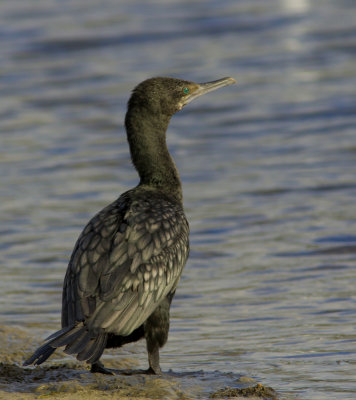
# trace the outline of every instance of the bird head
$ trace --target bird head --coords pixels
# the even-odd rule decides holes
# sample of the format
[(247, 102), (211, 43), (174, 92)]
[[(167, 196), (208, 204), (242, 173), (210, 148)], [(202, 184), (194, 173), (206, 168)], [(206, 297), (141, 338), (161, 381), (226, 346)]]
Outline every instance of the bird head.
[(135, 88), (129, 101), (129, 105), (136, 105), (146, 109), (153, 113), (159, 113), (167, 116), (171, 116), (193, 100), (202, 95), (222, 87), (237, 83), (234, 79), (229, 77), (223, 78), (215, 81), (203, 83), (195, 83), (190, 81), (166, 77), (154, 77), (146, 80), (142, 82)]

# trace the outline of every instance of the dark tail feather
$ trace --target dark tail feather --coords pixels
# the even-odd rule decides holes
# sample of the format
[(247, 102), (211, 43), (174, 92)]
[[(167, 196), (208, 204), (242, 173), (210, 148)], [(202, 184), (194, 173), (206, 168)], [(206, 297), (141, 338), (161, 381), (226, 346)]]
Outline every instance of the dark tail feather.
[(89, 363), (94, 363), (99, 359), (103, 352), (105, 348), (107, 342), (107, 338), (108, 334), (103, 333), (99, 334), (90, 340), (85, 348), (77, 355), (77, 359), (81, 361), (85, 360)]
[(37, 349), (33, 355), (23, 363), (23, 366), (27, 366), (32, 364), (36, 365), (40, 365), (50, 357), (56, 349), (56, 348), (52, 347), (48, 344), (44, 344), (44, 345)]
[(87, 334), (87, 331), (84, 331), (78, 338), (71, 343), (66, 346), (64, 352), (69, 355), (76, 354), (80, 353), (87, 345), (90, 340), (90, 335)]
[(95, 344), (95, 348), (94, 346), (93, 351), (91, 354), (90, 358), (87, 359), (87, 363), (93, 364), (94, 363), (98, 361), (102, 354), (106, 346), (107, 340), (107, 334), (101, 334), (98, 338), (97, 342)]
[(68, 354), (77, 354), (77, 360), (86, 360), (91, 363), (97, 361), (104, 351), (108, 335), (105, 333), (100, 333), (93, 337), (91, 333), (87, 329), (82, 322), (73, 326), (64, 328), (50, 336), (47, 340), (47, 342), (37, 349), (33, 355), (22, 364), (25, 366), (32, 364), (39, 365), (48, 359), (58, 347), (66, 346), (64, 351)]
[(50, 341), (51, 345), (52, 346), (56, 348), (64, 346), (70, 344), (78, 339), (81, 335), (83, 333), (87, 330), (86, 329), (82, 322), (81, 323), (74, 326), (70, 330), (60, 334), (56, 336)]
[(49, 336), (45, 339), (46, 342), (52, 339), (57, 338), (61, 335), (70, 331), (73, 327), (74, 326), (66, 326), (60, 330), (55, 332)]

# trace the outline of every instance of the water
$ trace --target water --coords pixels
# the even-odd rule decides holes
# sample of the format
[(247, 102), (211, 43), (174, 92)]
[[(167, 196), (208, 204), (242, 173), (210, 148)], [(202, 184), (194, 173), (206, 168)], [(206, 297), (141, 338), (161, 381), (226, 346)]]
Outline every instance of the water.
[[(191, 255), (173, 305), (170, 338), (162, 353), (162, 369), (189, 373), (200, 370), (217, 374), (234, 373), (250, 376), (278, 391), (285, 398), (322, 399), (352, 399), (356, 397), (355, 326), (356, 302), (355, 286), (356, 236), (356, 131), (356, 30), (354, 1), (304, 0), (183, 1), (70, 1), (21, 0), (0, 2), (2, 44), (0, 48), (0, 174), (0, 223), (1, 241), (0, 324), (28, 329), (28, 335), (43, 337), (59, 327), (61, 286), (68, 258), (79, 232), (92, 215), (138, 181), (130, 162), (122, 123), (130, 90), (140, 81), (151, 76), (168, 75), (202, 82), (232, 75), (239, 83), (197, 100), (173, 118), (169, 130), (169, 146), (179, 168), (184, 187), (185, 207), (191, 226)], [(144, 345), (135, 357), (143, 367), (147, 365)]]

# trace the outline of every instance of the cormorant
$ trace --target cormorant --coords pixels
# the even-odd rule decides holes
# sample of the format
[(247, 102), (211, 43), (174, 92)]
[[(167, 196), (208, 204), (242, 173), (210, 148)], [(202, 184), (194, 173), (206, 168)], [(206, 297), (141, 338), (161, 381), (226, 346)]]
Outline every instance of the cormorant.
[(125, 123), (132, 161), (140, 177), (139, 185), (126, 192), (91, 219), (77, 240), (65, 275), (62, 300), (62, 329), (49, 336), (46, 341), (23, 365), (42, 364), (57, 348), (65, 346), (64, 353), (76, 355), (77, 359), (91, 364), (91, 372), (111, 373), (99, 360), (105, 348), (119, 347), (142, 338), (146, 338), (149, 366), (148, 373), (160, 374), (159, 350), (167, 341), (169, 326), (169, 308), (189, 252), (189, 227), (183, 209), (181, 183), (177, 169), (168, 151), (166, 143), (166, 131), (172, 116), (195, 98), (216, 89), (235, 83), (233, 78), (225, 78), (203, 84), (172, 78), (158, 77), (143, 81), (134, 90), (128, 103)]

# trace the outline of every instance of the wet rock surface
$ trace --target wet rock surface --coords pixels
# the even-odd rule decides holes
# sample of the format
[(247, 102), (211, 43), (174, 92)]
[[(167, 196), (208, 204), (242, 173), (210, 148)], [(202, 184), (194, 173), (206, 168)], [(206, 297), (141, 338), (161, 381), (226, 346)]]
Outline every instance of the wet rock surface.
[(250, 387), (242, 388), (232, 388), (228, 387), (223, 389), (221, 389), (214, 393), (210, 395), (210, 398), (216, 399), (227, 398), (255, 398), (267, 400), (278, 400), (277, 394), (272, 388), (264, 386), (260, 384)]
[(40, 340), (31, 337), (27, 330), (17, 327), (0, 326), (0, 339), (3, 345), (0, 351), (0, 399), (35, 399), (40, 398), (63, 399), (131, 399), (135, 400), (148, 399), (178, 399), (183, 400), (215, 398), (242, 398), (277, 399), (276, 394), (273, 390), (256, 383), (254, 379), (233, 373), (223, 373), (219, 371), (189, 371), (177, 372), (170, 370), (161, 376), (135, 374), (127, 375), (129, 371), (134, 372), (137, 368), (137, 361), (133, 358), (121, 358), (117, 361), (106, 360), (104, 364), (115, 370), (116, 374), (112, 376), (99, 374), (92, 374), (86, 364), (75, 361), (60, 361), (61, 353), (55, 358), (40, 366), (34, 367), (22, 367), (22, 362)]

